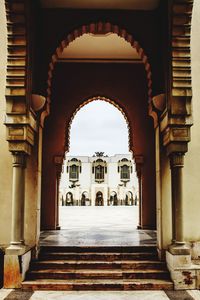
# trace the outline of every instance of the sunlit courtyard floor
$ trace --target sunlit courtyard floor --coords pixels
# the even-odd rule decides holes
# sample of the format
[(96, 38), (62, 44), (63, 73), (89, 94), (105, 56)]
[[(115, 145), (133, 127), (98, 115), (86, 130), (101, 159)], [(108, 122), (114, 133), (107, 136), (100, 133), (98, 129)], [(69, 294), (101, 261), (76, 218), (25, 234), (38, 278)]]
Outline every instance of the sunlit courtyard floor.
[(51, 231), (45, 231), (41, 233), (41, 245), (45, 245), (90, 246), (128, 246), (151, 245), (156, 245), (156, 232), (152, 230), (137, 230), (138, 220), (138, 206), (114, 206), (94, 207), (90, 206), (86, 207), (70, 206), (64, 207), (60, 206), (60, 222), (61, 230)]

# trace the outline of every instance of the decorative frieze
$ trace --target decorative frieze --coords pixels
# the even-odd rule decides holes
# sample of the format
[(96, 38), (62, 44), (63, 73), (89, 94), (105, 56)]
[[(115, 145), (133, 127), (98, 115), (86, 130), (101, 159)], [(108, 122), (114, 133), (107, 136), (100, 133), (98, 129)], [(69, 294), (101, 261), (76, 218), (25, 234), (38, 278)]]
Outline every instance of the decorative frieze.
[(18, 0), (6, 0), (5, 2), (7, 19), (7, 31), (8, 47), (7, 66), (6, 89), (6, 100), (7, 104), (6, 109), (6, 115), (5, 124), (7, 127), (7, 140), (9, 143), (9, 151), (14, 152), (19, 151), (27, 154), (31, 154), (31, 147), (34, 143), (34, 133), (37, 129), (36, 116), (34, 112), (30, 107), (30, 97), (31, 95), (28, 82), (30, 77), (28, 73), (29, 56), (28, 49), (27, 12), (30, 1)]
[(171, 44), (171, 54), (168, 59), (170, 63), (169, 72), (167, 80), (169, 84), (169, 91), (167, 95), (167, 108), (160, 117), (160, 127), (163, 145), (167, 147), (167, 154), (169, 155), (174, 152), (187, 152), (187, 144), (190, 140), (190, 128), (192, 125), (192, 113), (191, 102), (192, 96), (191, 73), (190, 37), (191, 33), (191, 23), (193, 0), (186, 0), (182, 1), (178, 0), (173, 0), (169, 6), (169, 14), (172, 21), (169, 25), (169, 40)]
[(174, 0), (172, 6), (172, 31), (171, 35), (172, 55), (172, 96), (190, 97), (192, 96), (191, 75), (190, 47), (190, 37), (191, 21), (193, 4), (193, 0), (186, 0), (182, 1), (178, 0)]

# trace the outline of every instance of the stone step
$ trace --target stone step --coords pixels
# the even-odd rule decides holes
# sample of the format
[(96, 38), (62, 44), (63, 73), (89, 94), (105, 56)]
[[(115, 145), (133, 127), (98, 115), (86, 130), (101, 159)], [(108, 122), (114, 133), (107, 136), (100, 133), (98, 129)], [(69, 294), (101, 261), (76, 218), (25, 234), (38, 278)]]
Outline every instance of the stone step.
[(143, 260), (143, 261), (138, 260), (134, 260), (112, 261), (100, 261), (94, 260), (90, 261), (78, 260), (55, 260), (47, 261), (49, 260), (46, 260), (42, 261), (32, 261), (31, 264), (31, 268), (32, 270), (45, 269), (71, 269), (75, 268), (84, 269), (132, 269), (162, 269), (166, 267), (166, 265), (164, 262)]
[(69, 270), (51, 269), (47, 269), (45, 270), (40, 270), (30, 271), (27, 276), (28, 281), (29, 280), (34, 279), (90, 279), (88, 280), (95, 279), (97, 280), (102, 279), (157, 279), (169, 279), (169, 274), (167, 270), (158, 270), (154, 269), (150, 270), (130, 270), (122, 271), (121, 269), (111, 270), (99, 270), (87, 269), (83, 270), (81, 269)]
[(40, 249), (40, 253), (54, 252), (58, 252), (58, 253), (62, 252), (67, 253), (81, 253), (85, 252), (86, 253), (90, 252), (95, 253), (125, 253), (148, 252), (152, 252), (157, 254), (157, 250), (155, 246), (148, 246), (41, 246)]
[(109, 253), (101, 252), (103, 253), (87, 252), (77, 253), (73, 252), (69, 253), (63, 252), (50, 252), (44, 253), (45, 252), (41, 253), (40, 252), (39, 259), (46, 260), (65, 260), (69, 259), (82, 260), (104, 260), (108, 261), (123, 260), (156, 260), (154, 259), (158, 257), (156, 253), (149, 252), (131, 253)]
[(169, 280), (147, 279), (140, 279), (124, 280), (120, 279), (110, 280), (72, 280), (59, 280), (51, 279), (53, 280), (47, 279), (49, 280), (41, 279), (30, 281), (26, 281), (22, 283), (22, 289), (25, 290), (69, 290), (67, 291), (76, 290), (113, 290), (111, 291), (118, 290), (163, 290), (161, 289), (168, 290), (173, 290), (173, 283)]

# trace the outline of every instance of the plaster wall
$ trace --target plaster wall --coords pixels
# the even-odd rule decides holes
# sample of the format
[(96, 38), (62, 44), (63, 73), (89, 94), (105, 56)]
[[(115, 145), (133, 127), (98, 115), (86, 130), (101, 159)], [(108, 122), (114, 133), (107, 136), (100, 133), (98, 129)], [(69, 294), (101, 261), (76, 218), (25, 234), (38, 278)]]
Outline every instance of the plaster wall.
[[(108, 179), (110, 187), (111, 188), (113, 188), (117, 186), (117, 185), (120, 181), (120, 174), (121, 173), (117, 172), (118, 165), (117, 162), (111, 162), (110, 164), (109, 162), (108, 175)], [(132, 177), (131, 175), (133, 174), (130, 174), (131, 178)], [(114, 177), (113, 175), (114, 173)]]
[[(82, 166), (82, 171), (79, 176), (80, 180), (80, 182), (82, 183), (82, 187), (83, 186), (88, 190), (90, 188), (91, 176), (91, 165), (88, 163), (83, 163)], [(84, 175), (87, 174), (87, 176)]]
[(200, 46), (199, 38), (200, 32), (200, 0), (195, 0), (194, 3), (192, 21), (191, 49), (192, 74), (193, 101), (193, 120), (194, 124), (191, 129), (191, 140), (188, 151), (185, 156), (185, 163), (183, 177), (184, 182), (183, 186), (184, 190), (184, 231), (185, 237), (187, 241), (191, 241), (200, 240), (200, 220), (199, 216), (200, 194), (200, 103), (199, 99), (200, 95)]
[(8, 150), (8, 144), (6, 140), (6, 126), (4, 125), (4, 121), (6, 110), (5, 90), (6, 78), (7, 49), (7, 38), (6, 17), (4, 1), (0, 1), (0, 39), (1, 43), (0, 58), (0, 209), (1, 213), (0, 224), (0, 246), (8, 244), (10, 241), (11, 223), (10, 225), (11, 215), (11, 203), (12, 181), (12, 160), (11, 155)]

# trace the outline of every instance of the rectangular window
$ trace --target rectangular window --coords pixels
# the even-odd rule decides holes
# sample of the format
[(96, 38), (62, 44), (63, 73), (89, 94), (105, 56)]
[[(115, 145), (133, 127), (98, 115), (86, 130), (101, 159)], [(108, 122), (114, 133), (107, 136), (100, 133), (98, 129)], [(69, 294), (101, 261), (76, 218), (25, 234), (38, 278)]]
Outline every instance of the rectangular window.
[(69, 179), (72, 180), (78, 180), (79, 174), (78, 170), (78, 166), (74, 165), (72, 165), (71, 167), (70, 165)]
[(95, 169), (95, 179), (98, 180), (102, 180), (100, 181), (104, 180), (104, 167), (99, 165), (99, 167), (98, 165)]
[(129, 180), (130, 178), (130, 170), (129, 166), (125, 165), (121, 167), (121, 179), (123, 180), (124, 179)]

